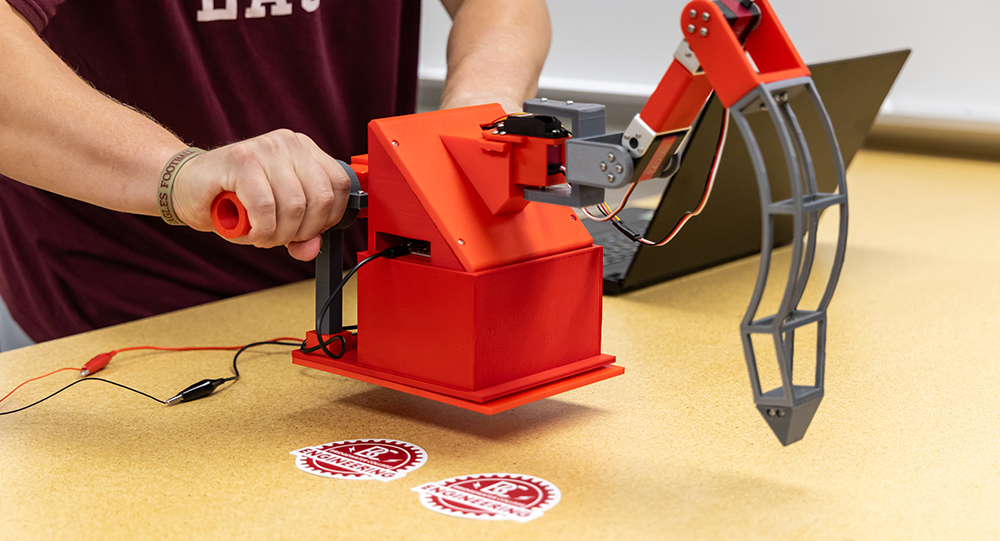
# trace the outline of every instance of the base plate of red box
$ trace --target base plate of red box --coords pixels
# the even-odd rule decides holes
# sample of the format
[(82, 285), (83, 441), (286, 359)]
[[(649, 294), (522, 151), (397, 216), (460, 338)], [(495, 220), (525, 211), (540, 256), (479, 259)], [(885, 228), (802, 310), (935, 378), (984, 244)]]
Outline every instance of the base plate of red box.
[[(408, 383), (398, 374), (380, 374), (381, 371), (359, 366), (356, 361), (357, 350), (350, 350), (340, 359), (332, 359), (324, 355), (308, 354), (297, 351), (292, 352), (294, 364), (328, 372), (444, 403), (484, 414), (491, 415), (617, 376), (622, 375), (625, 371), (624, 367), (613, 365), (615, 358), (609, 355), (601, 355), (593, 359), (589, 359), (587, 364), (604, 363), (600, 366), (543, 383), (484, 401), (472, 400), (449, 394), (448, 390), (434, 385), (435, 390), (428, 389), (425, 382), (415, 381)], [(468, 393), (456, 390), (456, 394), (467, 395)]]

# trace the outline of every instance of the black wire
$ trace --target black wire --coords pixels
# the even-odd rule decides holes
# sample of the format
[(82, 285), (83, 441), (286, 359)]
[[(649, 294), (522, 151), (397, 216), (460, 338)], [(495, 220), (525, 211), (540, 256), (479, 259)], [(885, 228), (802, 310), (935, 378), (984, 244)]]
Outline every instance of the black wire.
[(642, 237), (642, 235), (633, 230), (626, 224), (622, 221), (611, 219), (611, 224), (620, 232), (625, 236), (629, 238), (633, 243), (638, 243)]
[(0, 412), (0, 415), (6, 415), (16, 413), (25, 410), (41, 403), (49, 399), (73, 386), (86, 381), (99, 381), (111, 384), (139, 394), (151, 399), (162, 404), (166, 404), (166, 402), (141, 391), (135, 389), (113, 381), (108, 380), (101, 378), (90, 377), (81, 379), (69, 384), (46, 397), (26, 406), (13, 410), (5, 412)]
[(237, 362), (240, 355), (246, 350), (257, 346), (270, 344), (279, 345), (300, 347), (305, 343), (293, 342), (285, 342), (274, 340), (270, 341), (263, 341), (251, 343), (244, 346), (239, 350), (236, 353), (233, 358), (232, 368), (234, 373), (234, 377), (224, 378), (226, 382), (239, 380), (240, 376), (237, 366)]
[[(317, 346), (314, 346), (310, 348), (303, 348), (300, 350), (304, 353), (312, 353), (321, 349), (329, 357), (333, 359), (340, 359), (346, 352), (347, 347), (345, 338), (339, 334), (331, 336), (327, 341), (320, 340)], [(326, 347), (336, 341), (339, 341), (341, 346), (339, 352), (334, 354)], [(321, 336), (318, 332), (316, 336)]]
[[(315, 346), (307, 348), (303, 345), (301, 349), (302, 353), (312, 353), (318, 350), (322, 350), (327, 356), (333, 359), (339, 359), (346, 353), (347, 347), (346, 342), (343, 336), (338, 334), (333, 336), (326, 340), (322, 339), (322, 334), (320, 330), (335, 297), (340, 292), (350, 279), (362, 266), (375, 259), (382, 257), (387, 257), (386, 251), (382, 251), (366, 258), (356, 264), (344, 277), (327, 299), (317, 316), (315, 331), (319, 343)], [(336, 355), (326, 347), (335, 341), (339, 341), (342, 344), (340, 350)], [(349, 329), (349, 327), (343, 327), (344, 330)]]
[[(166, 404), (166, 401), (157, 398), (146, 393), (119, 383), (107, 379), (92, 377), (87, 377), (73, 382), (56, 391), (48, 396), (33, 403), (14, 410), (4, 412), (0, 412), (0, 415), (6, 415), (20, 412), (39, 404), (51, 398), (75, 385), (85, 381), (99, 381), (111, 384), (144, 396), (162, 404)], [(262, 341), (249, 344), (237, 351), (233, 358), (233, 367), (234, 377), (224, 378), (224, 381), (229, 382), (238, 380), (240, 376), (237, 366), (237, 362), (240, 355), (249, 348), (268, 344), (301, 347), (304, 343), (294, 342), (270, 341)]]

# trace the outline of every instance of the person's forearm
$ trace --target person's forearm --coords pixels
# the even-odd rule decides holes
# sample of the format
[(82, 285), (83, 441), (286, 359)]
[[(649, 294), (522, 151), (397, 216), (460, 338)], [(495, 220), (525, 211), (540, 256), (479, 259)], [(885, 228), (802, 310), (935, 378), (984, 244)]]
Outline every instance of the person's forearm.
[(5, 2), (0, 2), (0, 173), (32, 186), (115, 210), (150, 215), (158, 215), (156, 192), (160, 170), (172, 155), (186, 147), (184, 143), (149, 118), (106, 97), (82, 80), (53, 53), (35, 33), (33, 27)]
[[(0, 1), (0, 172), (25, 184), (113, 210), (149, 215), (159, 215), (158, 187), (163, 166), (187, 145), (151, 119), (101, 94), (80, 78), (47, 47), (29, 24), (5, 2)], [(212, 231), (211, 203), (223, 191), (235, 192), (246, 208), (252, 229), (247, 236), (231, 240), (260, 247), (287, 246), (292, 256), (306, 261), (315, 257), (320, 247), (320, 234), (340, 221), (347, 203), (350, 182), (344, 170), (305, 135), (287, 130), (279, 130), (224, 146), (191, 158), (175, 178), (170, 192), (174, 218), (199, 231)]]
[(545, 0), (443, 0), (454, 21), (448, 43), (448, 73), (442, 99), (442, 108), (448, 108), (483, 103), (498, 102), (509, 112), (520, 111), (523, 101), (534, 96), (537, 91), (537, 81), (549, 49), (552, 32)]

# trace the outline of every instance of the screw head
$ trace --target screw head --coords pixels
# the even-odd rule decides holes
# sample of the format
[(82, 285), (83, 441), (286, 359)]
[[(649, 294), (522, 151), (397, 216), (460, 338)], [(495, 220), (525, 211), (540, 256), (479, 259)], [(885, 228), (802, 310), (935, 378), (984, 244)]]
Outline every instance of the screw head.
[(608, 161), (613, 162), (615, 161), (615, 156), (613, 153), (609, 153), (608, 156)]
[(465, 245), (465, 241), (463, 239), (459, 238), (457, 241), (459, 245)]
[(622, 165), (618, 164), (620, 165), (616, 165), (615, 168), (616, 173), (620, 174), (623, 173), (623, 169)]
[(610, 183), (614, 183), (615, 179), (614, 175), (612, 174), (608, 174), (607, 176), (609, 184)]
[(687, 31), (692, 34), (694, 33), (696, 29), (695, 25), (691, 24), (687, 26)]
[(540, 98), (540, 101), (545, 102), (549, 101), (548, 100), (548, 99), (549, 98), (544, 97)]
[(695, 9), (691, 9), (689, 12), (689, 16), (694, 19), (697, 15), (697, 11)]
[(700, 35), (703, 37), (707, 37), (708, 33), (708, 28), (706, 27), (704, 27), (700, 29)]
[(394, 140), (390, 143), (395, 147), (398, 147), (399, 145), (398, 141)]
[(599, 165), (600, 170), (603, 172), (607, 170), (607, 165), (605, 162), (601, 162)]
[(710, 13), (708, 12), (703, 12), (702, 17), (703, 21), (708, 22), (710, 19)]
[(573, 100), (567, 100), (566, 103), (567, 105), (571, 105), (575, 103), (574, 102)]

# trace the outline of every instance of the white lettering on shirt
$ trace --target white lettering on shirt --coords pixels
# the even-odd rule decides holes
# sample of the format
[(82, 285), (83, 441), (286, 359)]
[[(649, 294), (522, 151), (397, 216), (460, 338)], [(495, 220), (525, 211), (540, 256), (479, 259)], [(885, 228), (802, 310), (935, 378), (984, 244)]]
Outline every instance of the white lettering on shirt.
[(268, 3), (272, 4), (270, 11), (270, 15), (274, 16), (285, 15), (290, 15), (292, 12), (292, 4), (285, 0), (252, 0), (251, 6), (245, 10), (245, 18), (261, 18), (267, 15), (263, 4)]
[[(201, 0), (201, 7), (196, 13), (198, 22), (208, 22), (224, 20), (238, 20), (238, 0), (224, 0), (224, 7), (216, 7), (216, 3), (223, 0)], [(288, 0), (241, 0), (251, 4), (243, 12), (245, 18), (262, 18), (268, 15), (274, 16), (289, 15), (293, 12), (293, 4)], [(302, 9), (309, 13), (316, 12), (319, 8), (322, 0), (300, 0)], [(265, 4), (271, 4), (270, 11), (266, 9)]]
[(215, 0), (202, 0), (202, 7), (197, 13), (197, 21), (202, 22), (207, 22), (221, 20), (237, 20), (237, 0), (225, 0), (225, 8), (215, 8)]

